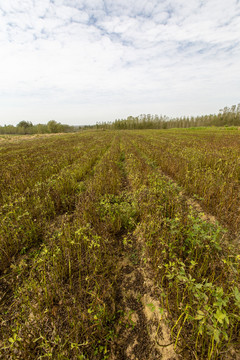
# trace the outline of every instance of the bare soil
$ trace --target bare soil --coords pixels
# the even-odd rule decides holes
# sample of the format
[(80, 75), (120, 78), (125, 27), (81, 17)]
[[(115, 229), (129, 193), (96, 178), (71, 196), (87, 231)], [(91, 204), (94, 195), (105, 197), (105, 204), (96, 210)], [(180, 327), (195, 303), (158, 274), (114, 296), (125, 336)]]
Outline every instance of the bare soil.
[(45, 134), (41, 134), (23, 135), (0, 135), (0, 143), (16, 143), (21, 142), (27, 140), (34, 140), (37, 138), (43, 138), (57, 136), (67, 134), (65, 133), (49, 133)]
[(162, 309), (159, 300), (161, 290), (154, 286), (152, 271), (145, 256), (143, 246), (135, 235), (125, 247), (118, 265), (119, 271), (117, 279), (116, 294), (116, 312), (118, 315), (118, 324), (116, 330), (117, 335), (112, 345), (112, 350), (110, 360), (156, 360), (160, 359), (165, 360), (177, 360), (178, 358), (174, 350), (174, 345), (170, 337), (170, 331), (167, 321), (167, 315), (166, 311)]

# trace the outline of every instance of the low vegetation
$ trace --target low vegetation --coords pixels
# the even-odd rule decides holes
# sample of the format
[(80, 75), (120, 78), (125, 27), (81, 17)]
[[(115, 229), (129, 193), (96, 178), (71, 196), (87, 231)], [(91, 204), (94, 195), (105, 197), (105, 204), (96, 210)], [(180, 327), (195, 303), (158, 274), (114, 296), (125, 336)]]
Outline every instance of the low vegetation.
[[(2, 225), (0, 231), (0, 310), (1, 314), (0, 347), (0, 359), (118, 359), (116, 343), (121, 342), (121, 330), (123, 325), (134, 333), (134, 322), (130, 316), (135, 310), (134, 303), (143, 304), (143, 293), (139, 292), (129, 309), (119, 307), (123, 302), (119, 301), (120, 273), (119, 263), (127, 259), (135, 267), (142, 263), (149, 263), (155, 293), (158, 294), (159, 309), (152, 303), (147, 304), (150, 309), (166, 315), (164, 321), (168, 328), (171, 343), (162, 346), (173, 346), (176, 359), (237, 359), (239, 355), (240, 293), (240, 265), (239, 244), (237, 240), (240, 215), (239, 210), (239, 135), (236, 131), (191, 130), (143, 131), (95, 131), (46, 137), (21, 139), (14, 142), (2, 141), (0, 164), (2, 176), (0, 184), (0, 216)], [(146, 354), (143, 347), (139, 354)], [(162, 325), (158, 323), (157, 332)]]

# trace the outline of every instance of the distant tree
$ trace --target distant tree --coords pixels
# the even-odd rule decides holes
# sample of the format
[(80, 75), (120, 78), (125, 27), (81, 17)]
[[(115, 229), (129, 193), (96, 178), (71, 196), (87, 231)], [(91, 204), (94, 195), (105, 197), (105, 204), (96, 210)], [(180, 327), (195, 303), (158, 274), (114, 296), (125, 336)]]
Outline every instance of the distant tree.
[(17, 127), (22, 127), (26, 129), (26, 128), (31, 127), (33, 126), (32, 122), (27, 121), (24, 120), (20, 121), (17, 125)]
[(28, 121), (23, 120), (21, 121), (17, 124), (16, 131), (16, 133), (20, 134), (24, 134), (31, 133), (31, 129), (33, 128), (33, 124), (32, 123)]
[(41, 134), (48, 133), (49, 131), (48, 126), (45, 124), (39, 124), (35, 125), (35, 133)]
[(17, 126), (9, 125), (0, 126), (0, 134), (16, 134), (20, 135), (31, 134), (57, 133), (64, 132), (62, 133), (70, 132), (74, 132), (79, 130), (79, 127), (70, 126), (65, 124), (58, 123), (54, 120), (49, 121), (48, 124), (40, 124), (34, 125), (30, 122), (23, 120), (19, 122)]
[(58, 123), (54, 120), (50, 120), (47, 124), (48, 129), (50, 133), (55, 133), (59, 132), (59, 125), (62, 125)]

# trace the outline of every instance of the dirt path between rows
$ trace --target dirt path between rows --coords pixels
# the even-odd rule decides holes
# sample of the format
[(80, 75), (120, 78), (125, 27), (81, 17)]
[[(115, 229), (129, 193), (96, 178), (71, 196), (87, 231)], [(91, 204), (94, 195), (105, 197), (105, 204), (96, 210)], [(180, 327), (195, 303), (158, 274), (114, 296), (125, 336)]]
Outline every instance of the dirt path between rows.
[[(118, 270), (115, 289), (115, 306), (116, 320), (115, 332), (116, 336), (113, 341), (109, 360), (178, 360), (179, 358), (174, 349), (174, 343), (170, 335), (170, 328), (168, 325), (168, 315), (166, 310), (162, 308), (160, 301), (162, 290), (156, 287), (154, 283), (154, 275), (145, 251), (145, 246), (144, 241), (138, 233), (138, 227), (134, 232), (125, 236), (124, 234), (119, 235), (118, 242), (121, 248), (121, 252), (119, 256), (119, 261), (117, 265)], [(126, 172), (124, 156), (121, 156), (122, 182), (122, 191), (132, 191), (129, 179)]]
[(116, 296), (116, 312), (118, 315), (118, 324), (116, 328), (116, 337), (113, 343), (110, 360), (177, 360), (178, 358), (174, 350), (174, 344), (170, 337), (170, 330), (167, 324), (167, 312), (162, 309), (159, 301), (161, 290), (156, 288), (153, 281), (154, 276), (150, 266), (146, 260), (142, 245), (134, 234), (125, 246), (118, 264), (119, 268), (119, 272), (117, 277)]

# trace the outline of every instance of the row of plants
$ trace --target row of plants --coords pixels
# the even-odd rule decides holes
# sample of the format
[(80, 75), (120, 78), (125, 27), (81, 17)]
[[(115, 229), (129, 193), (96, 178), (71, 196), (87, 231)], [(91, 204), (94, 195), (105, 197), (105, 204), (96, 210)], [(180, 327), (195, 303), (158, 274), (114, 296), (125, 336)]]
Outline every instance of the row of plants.
[(111, 146), (95, 166), (92, 175), (86, 179), (84, 188), (77, 198), (75, 210), (70, 214), (64, 213), (49, 229), (40, 248), (32, 250), (27, 259), (23, 256), (20, 262), (11, 268), (11, 276), (17, 275), (19, 281), (10, 304), (6, 302), (2, 310), (4, 317), (2, 322), (0, 347), (3, 358), (26, 359), (41, 359), (45, 358), (54, 359), (105, 359), (109, 358), (112, 343), (114, 336), (114, 326), (118, 317), (115, 310), (115, 282), (117, 271), (118, 252), (120, 247), (118, 234), (124, 229), (131, 228), (137, 215), (128, 196), (123, 190), (123, 179), (122, 156), (119, 136), (113, 139)]
[(163, 308), (167, 308), (172, 326), (171, 331), (176, 351), (181, 353), (184, 358), (211, 359), (225, 359), (230, 350), (239, 345), (240, 297), (239, 285), (240, 275), (240, 258), (236, 248), (230, 245), (227, 231), (218, 224), (212, 224), (202, 220), (200, 215), (189, 206), (181, 195), (181, 189), (162, 175), (153, 164), (149, 164), (139, 150), (131, 144), (126, 147), (126, 160), (129, 177), (133, 179), (132, 184), (138, 204), (138, 209), (140, 216), (140, 221), (134, 233), (145, 243), (146, 257), (150, 260), (155, 273), (156, 284), (161, 290), (161, 300)]
[(43, 182), (53, 175), (58, 173), (64, 168), (71, 165), (78, 160), (94, 146), (98, 143), (101, 147), (102, 143), (109, 141), (106, 134), (99, 136), (80, 134), (63, 135), (46, 137), (31, 138), (27, 139), (18, 137), (18, 141), (9, 143), (5, 141), (1, 143), (0, 152), (0, 170), (1, 174), (0, 183), (0, 204), (8, 202), (8, 197), (13, 198), (13, 196), (17, 197), (26, 191), (26, 189), (31, 189), (36, 183)]
[[(4, 271), (15, 259), (20, 254), (28, 251), (32, 246), (41, 243), (45, 230), (56, 217), (67, 212), (71, 212), (75, 207), (78, 196), (84, 188), (84, 179), (91, 171), (96, 163), (108, 148), (112, 139), (104, 137), (96, 142), (93, 146), (86, 147), (77, 153), (77, 157), (72, 164), (64, 167), (54, 174), (43, 181), (39, 177), (39, 181), (34, 183), (32, 187), (27, 187), (23, 193), (19, 194), (18, 189), (9, 196), (6, 203), (0, 208), (0, 218), (1, 222), (0, 235), (0, 271)], [(20, 173), (23, 178), (22, 182), (27, 178), (27, 174)]]
[(151, 161), (165, 173), (182, 185), (190, 196), (195, 197), (201, 204), (206, 211), (216, 216), (224, 224), (236, 231), (239, 227), (240, 223), (240, 207), (239, 209), (240, 193), (240, 140), (238, 134), (229, 132), (202, 132), (201, 135), (188, 131), (171, 131), (166, 134), (160, 131), (150, 132), (145, 132), (133, 136), (133, 140), (136, 145), (147, 157)]

